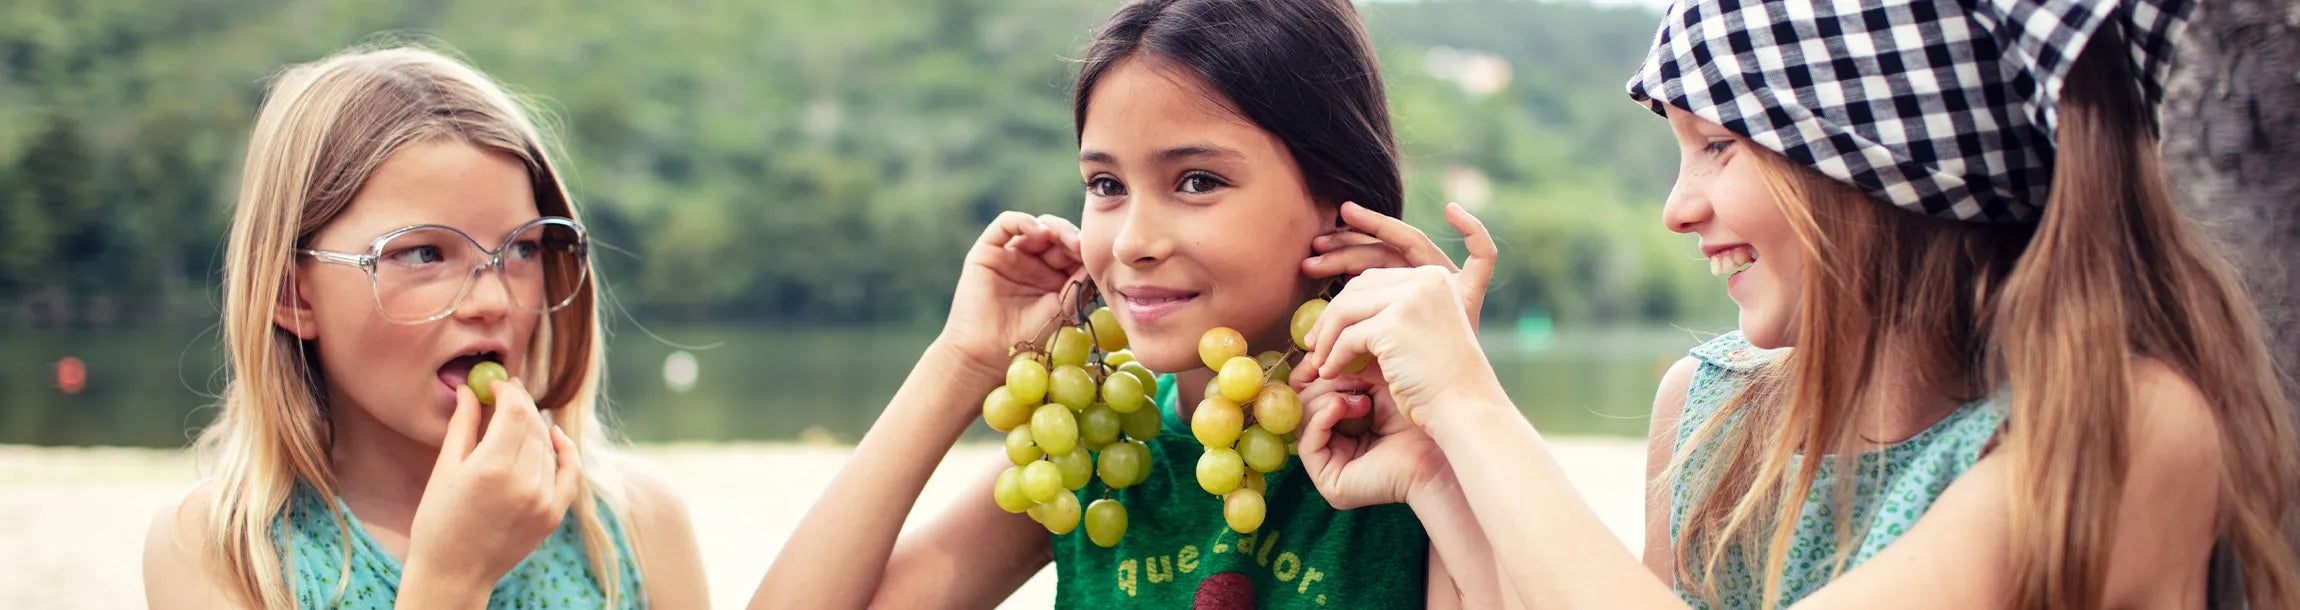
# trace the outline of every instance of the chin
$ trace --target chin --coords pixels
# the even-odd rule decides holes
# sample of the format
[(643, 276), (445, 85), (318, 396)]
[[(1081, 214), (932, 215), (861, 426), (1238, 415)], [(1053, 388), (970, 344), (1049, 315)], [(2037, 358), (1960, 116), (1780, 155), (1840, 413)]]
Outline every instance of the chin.
[(1145, 367), (1156, 373), (1171, 374), (1204, 367), (1197, 353), (1197, 337), (1130, 337), (1130, 349), (1138, 361)]
[(1774, 321), (1756, 313), (1745, 309), (1742, 313), (1739, 322), (1739, 326), (1749, 344), (1761, 349), (1777, 349), (1791, 346), (1787, 321)]

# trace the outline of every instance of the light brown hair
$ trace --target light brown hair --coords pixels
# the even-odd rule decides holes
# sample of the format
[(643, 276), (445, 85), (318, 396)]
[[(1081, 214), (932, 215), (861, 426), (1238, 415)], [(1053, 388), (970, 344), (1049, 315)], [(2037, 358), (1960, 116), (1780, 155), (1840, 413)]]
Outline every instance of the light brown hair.
[[(2300, 526), (2294, 423), (2267, 352), (2257, 311), (2215, 244), (2178, 213), (2160, 163), (2156, 134), (2119, 41), (2105, 32), (2079, 58), (2060, 96), (2056, 167), (2041, 220), (2033, 226), (1960, 223), (1903, 212), (1770, 151), (1751, 147), (1808, 260), (1793, 330), (1796, 347), (1758, 372), (1746, 389), (1722, 406), (1686, 445), (1713, 452), (1692, 476), (1704, 485), (1693, 492), (1674, 549), (1680, 587), (1715, 601), (1717, 569), (1732, 552), (1747, 566), (1763, 566), (1764, 608), (1775, 607), (1788, 547), (1822, 461), (1797, 455), (1829, 455), (1839, 473), (1850, 473), (1864, 432), (1849, 408), (1883, 392), (1876, 381), (1906, 375), (1917, 390), (1965, 402), (1999, 398), (2009, 413), (1994, 448), (2012, 462), (2011, 516), (2012, 606), (2024, 608), (2084, 608), (2101, 606), (2116, 510), (2130, 456), (2127, 440), (2134, 355), (2159, 359), (2194, 383), (2206, 399), (2220, 435), (2222, 466), (2218, 543), (2244, 566), (2245, 596), (2254, 607), (2300, 607), (2300, 566), (2290, 542)], [(1840, 572), (1862, 533), (1848, 524), (1854, 476), (1839, 476), (1833, 491)], [(1879, 371), (1884, 346), (1900, 347), (1901, 370)], [(1680, 450), (1670, 472), (1688, 467), (1688, 451)]]

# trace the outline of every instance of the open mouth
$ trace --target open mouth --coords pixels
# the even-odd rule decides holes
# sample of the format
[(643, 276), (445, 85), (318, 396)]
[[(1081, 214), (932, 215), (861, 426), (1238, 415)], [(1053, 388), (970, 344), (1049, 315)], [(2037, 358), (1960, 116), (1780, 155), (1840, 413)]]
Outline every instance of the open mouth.
[(1758, 259), (1753, 248), (1742, 246), (1721, 251), (1707, 257), (1710, 265), (1711, 276), (1718, 276), (1736, 274), (1752, 266)]
[(451, 391), (455, 388), (466, 384), (472, 368), (482, 362), (494, 362), (501, 363), (500, 355), (493, 351), (481, 351), (459, 356), (450, 360), (439, 369), (438, 377)]

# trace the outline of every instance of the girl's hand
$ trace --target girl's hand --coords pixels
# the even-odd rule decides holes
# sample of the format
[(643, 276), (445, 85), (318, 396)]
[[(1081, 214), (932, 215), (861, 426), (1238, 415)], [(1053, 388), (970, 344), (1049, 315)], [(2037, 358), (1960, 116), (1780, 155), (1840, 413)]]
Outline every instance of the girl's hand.
[[(1371, 387), (1355, 379), (1319, 379), (1309, 382), (1301, 396), (1305, 411), (1298, 447), (1303, 466), (1322, 495), (1336, 508), (1347, 509), (1373, 505), (1409, 502), (1436, 483), (1449, 483), (1453, 475), (1445, 457), (1430, 437), (1400, 417), (1385, 392), (1361, 393)], [(1342, 421), (1371, 414), (1370, 430), (1362, 435), (1341, 434), (1334, 429)]]
[(558, 528), (581, 489), (581, 460), (575, 443), (538, 411), (529, 393), (516, 381), (496, 381), (492, 387), (497, 400), (482, 437), (481, 408), (469, 387), (456, 388), (457, 403), (440, 453), (412, 523), (408, 556), (408, 582), (424, 581), (414, 589), (435, 591), (449, 598), (483, 599), (496, 583)]
[(1372, 269), (1436, 266), (1448, 271), (1474, 274), (1476, 281), (1463, 283), (1461, 297), (1473, 329), (1478, 321), (1487, 282), (1492, 274), (1495, 251), (1492, 239), (1478, 220), (1458, 204), (1449, 204), (1445, 210), (1447, 222), (1463, 234), (1471, 257), (1459, 268), (1425, 233), (1400, 219), (1374, 212), (1352, 202), (1346, 202), (1341, 209), (1341, 219), (1354, 230), (1338, 230), (1315, 238), (1311, 244), (1317, 255), (1303, 260), (1302, 270), (1305, 275), (1315, 278), (1358, 275)]
[[(1448, 206), (1448, 220), (1463, 232), (1470, 254), (1460, 271), (1433, 264), (1406, 269), (1382, 268), (1365, 270), (1334, 298), (1307, 336), (1311, 350), (1297, 368), (1299, 379), (1351, 377), (1386, 396), (1404, 421), (1419, 425), (1418, 410), (1455, 392), (1499, 391), (1499, 384), (1476, 339), (1474, 315), (1492, 273), (1497, 250), (1481, 223), (1457, 206)], [(1371, 355), (1378, 365), (1355, 375), (1343, 371), (1358, 355)], [(1401, 238), (1392, 230), (1388, 243)]]
[(1007, 350), (1016, 343), (1033, 339), (1064, 304), (1065, 288), (1072, 282), (1086, 277), (1079, 253), (1078, 230), (1069, 220), (1050, 215), (1034, 216), (1009, 210), (994, 219), (968, 253), (954, 293), (950, 314), (937, 343), (958, 353), (962, 364), (970, 373), (1002, 379), (1011, 357)]

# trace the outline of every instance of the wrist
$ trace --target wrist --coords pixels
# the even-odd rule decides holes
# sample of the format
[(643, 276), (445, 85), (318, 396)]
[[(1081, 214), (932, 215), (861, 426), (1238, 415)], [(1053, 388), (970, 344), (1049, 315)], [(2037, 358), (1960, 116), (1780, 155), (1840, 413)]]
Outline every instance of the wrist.
[(1521, 415), (1497, 382), (1486, 380), (1475, 383), (1448, 384), (1442, 394), (1433, 399), (1433, 408), (1421, 409), (1416, 423), (1442, 447), (1448, 445), (1448, 440), (1477, 430), (1482, 427), (1505, 423), (1512, 418), (1523, 419)]
[(473, 570), (427, 570), (434, 562), (423, 561), (411, 554), (404, 577), (400, 581), (394, 606), (403, 609), (485, 608), (493, 587), (468, 576)]

